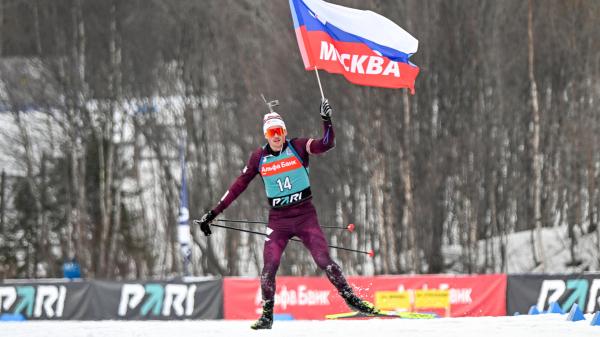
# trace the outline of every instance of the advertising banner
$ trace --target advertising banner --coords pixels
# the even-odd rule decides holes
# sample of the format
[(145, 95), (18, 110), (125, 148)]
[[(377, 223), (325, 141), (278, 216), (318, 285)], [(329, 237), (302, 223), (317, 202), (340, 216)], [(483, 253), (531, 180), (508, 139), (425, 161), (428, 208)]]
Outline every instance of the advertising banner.
[(560, 305), (562, 310), (566, 312), (570, 310), (573, 304), (577, 304), (585, 313), (593, 313), (600, 309), (600, 304), (599, 300), (600, 294), (600, 273), (589, 273), (591, 274), (555, 275), (534, 274), (512, 275), (508, 276), (507, 297), (507, 312), (510, 316), (516, 312), (523, 313), (527, 313), (532, 306), (536, 305), (539, 310), (547, 310), (550, 303), (556, 302)]
[[(438, 275), (425, 275), (423, 276), (389, 276), (367, 277), (350, 277), (348, 280), (358, 295), (370, 301), (374, 301), (377, 292), (402, 291), (413, 289), (437, 289), (449, 291), (450, 305), (449, 315), (453, 317), (472, 316), (500, 316), (506, 314), (506, 275), (486, 275), (476, 276), (462, 275), (458, 276)], [(324, 315), (349, 311), (342, 298), (338, 295), (336, 290), (325, 277), (278, 277), (275, 302), (275, 314), (283, 318), (300, 319), (324, 319)], [(224, 313), (226, 319), (254, 319), (261, 313), (261, 296), (259, 280), (252, 278), (226, 278), (224, 282)]]
[(45, 320), (52, 319), (60, 320), (73, 319), (85, 319), (85, 313), (88, 309), (91, 302), (90, 300), (91, 286), (89, 282), (75, 282), (11, 283), (0, 283), (0, 314), (8, 314), (21, 315), (26, 319), (41, 319)]
[(0, 284), (0, 314), (21, 315), (26, 319), (87, 320), (126, 320), (130, 319), (141, 320), (206, 319), (223, 319), (223, 289), (221, 280), (204, 280), (196, 282), (167, 281), (129, 282), (97, 281), (81, 281), (46, 283), (12, 283), (6, 282)]
[(143, 320), (147, 319), (158, 320), (189, 319), (218, 319), (223, 317), (222, 304), (223, 300), (222, 281), (218, 280), (188, 283), (178, 282), (164, 282), (130, 283), (99, 281), (95, 281), (95, 297), (102, 311), (94, 313), (95, 319), (124, 319)]

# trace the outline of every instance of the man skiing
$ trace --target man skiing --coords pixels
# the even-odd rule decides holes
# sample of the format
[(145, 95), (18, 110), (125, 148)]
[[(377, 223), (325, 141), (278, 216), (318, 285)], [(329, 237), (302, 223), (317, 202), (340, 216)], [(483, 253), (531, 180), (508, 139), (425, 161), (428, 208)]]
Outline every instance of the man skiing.
[(268, 144), (255, 150), (240, 175), (234, 182), (214, 209), (206, 213), (200, 221), (201, 230), (207, 236), (211, 234), (210, 223), (236, 199), (247, 187), (253, 178), (259, 173), (262, 177), (270, 207), (268, 226), (263, 253), (264, 265), (260, 277), (263, 302), (262, 316), (250, 327), (254, 329), (271, 329), (273, 321), (274, 298), (276, 286), (275, 279), (282, 254), (289, 240), (296, 235), (310, 252), (318, 267), (325, 271), (328, 278), (351, 309), (369, 314), (373, 314), (378, 312), (371, 303), (362, 300), (355, 295), (342, 273), (341, 269), (331, 258), (328, 251), (328, 244), (321, 230), (316, 211), (311, 201), (311, 193), (309, 177), (309, 155), (323, 153), (334, 147), (335, 141), (331, 118), (332, 110), (327, 100), (323, 99), (320, 106), (320, 115), (323, 120), (324, 134), (323, 139), (295, 138), (288, 140), (286, 126), (280, 115), (272, 111), (263, 117), (263, 132)]

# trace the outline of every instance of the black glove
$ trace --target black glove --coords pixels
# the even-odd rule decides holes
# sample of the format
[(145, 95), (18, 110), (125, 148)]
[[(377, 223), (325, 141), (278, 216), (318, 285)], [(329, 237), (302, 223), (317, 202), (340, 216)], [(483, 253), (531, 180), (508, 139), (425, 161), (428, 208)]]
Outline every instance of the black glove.
[(320, 114), (321, 118), (325, 121), (329, 121), (331, 119), (332, 109), (328, 102), (328, 99), (324, 99), (321, 101), (320, 108)]
[(213, 221), (216, 216), (212, 210), (211, 210), (204, 214), (203, 216), (199, 222), (201, 231), (206, 235), (204, 236), (209, 236), (212, 234), (209, 224)]

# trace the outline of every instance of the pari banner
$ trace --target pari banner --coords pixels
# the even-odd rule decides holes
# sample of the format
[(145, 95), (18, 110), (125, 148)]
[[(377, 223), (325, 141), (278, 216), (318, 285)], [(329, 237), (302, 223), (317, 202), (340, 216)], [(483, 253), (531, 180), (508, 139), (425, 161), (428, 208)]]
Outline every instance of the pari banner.
[(19, 315), (26, 319), (41, 319), (45, 320), (54, 319), (60, 320), (71, 319), (85, 319), (86, 312), (91, 304), (89, 299), (92, 293), (91, 288), (91, 284), (87, 282), (45, 283), (22, 283), (0, 283), (0, 315)]
[(223, 289), (221, 280), (205, 280), (196, 282), (168, 282), (164, 281), (150, 282), (75, 281), (71, 282), (41, 283), (0, 283), (0, 315), (6, 314), (12, 316), (19, 315), (28, 320), (130, 320), (218, 319), (223, 318)]
[(560, 275), (544, 274), (535, 274), (513, 275), (508, 276), (507, 301), (507, 312), (510, 316), (517, 312), (522, 313), (527, 313), (532, 306), (536, 305), (539, 310), (547, 310), (551, 302), (557, 302), (561, 307), (564, 312), (568, 312), (575, 303), (580, 309), (586, 313), (593, 313), (600, 310), (600, 273), (587, 273), (585, 274)]
[[(506, 314), (506, 275), (496, 275), (464, 276), (429, 275), (425, 276), (405, 276), (351, 277), (348, 280), (358, 295), (373, 302), (378, 292), (401, 291), (428, 289), (448, 290), (450, 304), (449, 316), (454, 317), (477, 316), (501, 316)], [(275, 315), (292, 319), (324, 319), (324, 315), (350, 311), (338, 293), (325, 277), (278, 277), (275, 304)], [(225, 278), (224, 283), (224, 319), (255, 319), (261, 312), (261, 296), (259, 279), (251, 278)]]

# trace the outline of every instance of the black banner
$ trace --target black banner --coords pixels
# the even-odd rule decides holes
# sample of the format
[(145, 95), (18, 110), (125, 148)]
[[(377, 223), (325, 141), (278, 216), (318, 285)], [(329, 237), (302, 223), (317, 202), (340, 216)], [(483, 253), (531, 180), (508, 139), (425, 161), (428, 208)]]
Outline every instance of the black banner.
[(32, 283), (10, 282), (0, 283), (0, 314), (21, 315), (26, 319), (89, 320), (121, 319), (148, 320), (207, 319), (223, 319), (223, 287), (222, 280), (203, 280), (198, 282), (168, 281), (124, 282), (100, 281), (47, 282)]
[(516, 312), (523, 313), (527, 313), (532, 305), (537, 305), (539, 310), (547, 310), (550, 303), (557, 302), (561, 307), (563, 311), (568, 312), (575, 303), (586, 313), (592, 313), (600, 309), (600, 273), (592, 273), (588, 274), (568, 275), (546, 275), (542, 274), (512, 275), (508, 275), (507, 294), (507, 314), (512, 315)]

